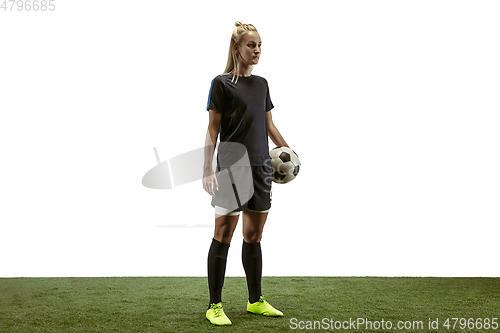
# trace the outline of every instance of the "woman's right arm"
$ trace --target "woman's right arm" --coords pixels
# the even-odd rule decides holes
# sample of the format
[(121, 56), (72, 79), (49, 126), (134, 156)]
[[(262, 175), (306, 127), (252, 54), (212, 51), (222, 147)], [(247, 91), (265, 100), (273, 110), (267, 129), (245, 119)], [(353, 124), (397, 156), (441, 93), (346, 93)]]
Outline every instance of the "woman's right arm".
[(212, 168), (212, 162), (218, 135), (220, 130), (221, 114), (211, 109), (209, 111), (209, 123), (206, 136), (205, 147), (204, 159), (203, 180), (203, 186), (206, 191), (213, 196), (215, 196), (214, 189), (218, 189), (218, 185), (216, 177)]

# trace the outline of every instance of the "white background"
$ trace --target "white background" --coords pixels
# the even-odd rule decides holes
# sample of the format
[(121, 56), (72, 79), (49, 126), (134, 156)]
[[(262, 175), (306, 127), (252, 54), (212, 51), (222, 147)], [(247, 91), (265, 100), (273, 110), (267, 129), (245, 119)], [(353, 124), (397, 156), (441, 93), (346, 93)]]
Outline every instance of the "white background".
[[(213, 208), (199, 181), (168, 190), (152, 190), (141, 185), (142, 176), (157, 163), (153, 147), (157, 147), (161, 161), (203, 146), (208, 122), (206, 106), (211, 80), (225, 68), (231, 32), (237, 19), (256, 26), (263, 41), (261, 60), (252, 73), (266, 77), (269, 83), (275, 124), (303, 162), (299, 177), (290, 184), (273, 186), (273, 203), (262, 241), (265, 276), (499, 276), (498, 250), (500, 143), (500, 45), (498, 41), (500, 5), (497, 1), (196, 1), (56, 1), (55, 12), (0, 12), (0, 110), (1, 169), (0, 178), (0, 276), (206, 276), (206, 259), (213, 233)], [(227, 276), (244, 276), (241, 260), (241, 228), (239, 224), (229, 251)]]

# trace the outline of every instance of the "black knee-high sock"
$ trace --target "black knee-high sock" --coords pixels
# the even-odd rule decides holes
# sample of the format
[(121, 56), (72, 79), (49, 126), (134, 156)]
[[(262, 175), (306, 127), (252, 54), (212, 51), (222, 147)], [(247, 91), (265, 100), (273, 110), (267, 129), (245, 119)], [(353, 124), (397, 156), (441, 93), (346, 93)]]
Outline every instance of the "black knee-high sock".
[(259, 299), (262, 294), (261, 288), (262, 270), (262, 255), (260, 242), (256, 243), (247, 243), (243, 240), (242, 256), (242, 260), (244, 268), (246, 275), (247, 284), (249, 295), (249, 299), (250, 303), (253, 303), (259, 300)]
[(221, 302), (221, 294), (225, 276), (226, 264), (229, 244), (225, 244), (213, 239), (209, 250), (208, 257), (208, 281), (210, 297), (210, 302), (209, 304)]

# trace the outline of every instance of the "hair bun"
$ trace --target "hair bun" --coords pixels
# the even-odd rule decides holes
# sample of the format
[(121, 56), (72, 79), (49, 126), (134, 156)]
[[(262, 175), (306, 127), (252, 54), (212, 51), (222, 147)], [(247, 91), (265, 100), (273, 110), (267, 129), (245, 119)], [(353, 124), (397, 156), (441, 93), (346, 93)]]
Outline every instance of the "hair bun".
[(235, 21), (235, 26), (238, 27), (245, 25), (243, 21), (237, 21), (236, 23)]

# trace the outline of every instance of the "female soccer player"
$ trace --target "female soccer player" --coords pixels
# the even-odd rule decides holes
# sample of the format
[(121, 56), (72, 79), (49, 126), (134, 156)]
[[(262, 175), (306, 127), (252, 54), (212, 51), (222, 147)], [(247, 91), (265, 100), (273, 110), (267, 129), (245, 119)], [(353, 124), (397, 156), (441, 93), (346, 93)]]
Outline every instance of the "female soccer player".
[[(231, 37), (228, 59), (224, 73), (215, 77), (211, 84), (207, 107), (209, 114), (209, 122), (206, 140), (203, 187), (212, 196), (212, 204), (215, 208), (215, 229), (208, 255), (208, 281), (210, 297), (209, 307), (205, 317), (214, 325), (232, 325), (222, 309), (221, 293), (224, 282), (227, 254), (241, 211), (243, 216), (243, 239), (242, 260), (246, 276), (249, 297), (247, 303), (247, 311), (266, 316), (283, 316), (283, 313), (271, 306), (262, 296), (261, 286), (262, 270), (262, 256), (260, 243), (264, 227), (271, 204), (272, 171), (269, 154), (268, 135), (277, 146), (288, 146), (272, 120), (271, 110), (273, 106), (270, 97), (267, 81), (262, 77), (251, 74), (254, 65), (258, 63), (261, 52), (261, 38), (254, 26), (237, 21)], [(253, 195), (246, 201), (238, 183), (240, 178), (245, 180), (245, 166), (233, 167), (219, 160), (222, 147), (227, 143), (236, 143), (245, 147), (250, 164), (247, 168), (253, 188)], [(212, 168), (213, 155), (219, 133), (220, 141), (216, 176)], [(225, 169), (230, 178), (229, 186), (222, 190), (222, 173)], [(227, 203), (232, 200), (237, 202), (237, 209)], [(236, 150), (231, 151), (239, 157), (244, 155)]]

